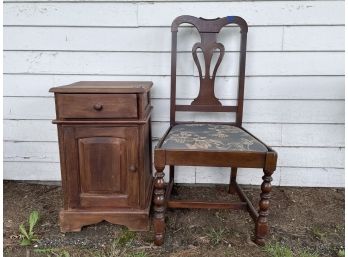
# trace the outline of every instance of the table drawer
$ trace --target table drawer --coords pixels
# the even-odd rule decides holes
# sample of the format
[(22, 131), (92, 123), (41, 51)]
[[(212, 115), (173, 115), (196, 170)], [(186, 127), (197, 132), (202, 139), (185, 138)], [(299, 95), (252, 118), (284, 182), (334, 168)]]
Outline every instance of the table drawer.
[(61, 118), (138, 118), (137, 103), (137, 98), (136, 94), (57, 94), (56, 102), (58, 109), (58, 116)]

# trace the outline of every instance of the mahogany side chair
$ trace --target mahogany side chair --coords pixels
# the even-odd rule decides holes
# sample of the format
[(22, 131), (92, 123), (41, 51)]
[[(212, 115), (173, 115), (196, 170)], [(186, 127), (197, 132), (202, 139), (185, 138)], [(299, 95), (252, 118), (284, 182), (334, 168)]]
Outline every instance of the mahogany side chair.
[[(255, 242), (259, 245), (264, 245), (269, 229), (268, 220), (272, 175), (276, 168), (277, 153), (242, 127), (244, 89), (247, 33), (249, 27), (243, 18), (236, 16), (230, 16), (214, 19), (205, 19), (184, 15), (176, 18), (171, 25), (172, 37), (171, 62), (171, 88), (170, 111), (170, 126), (154, 150), (154, 164), (156, 171), (155, 175), (153, 199), (154, 213), (153, 219), (155, 235), (155, 244), (160, 245), (164, 244), (165, 228), (165, 212), (167, 208), (243, 209), (249, 212), (255, 223)], [(174, 182), (174, 166), (194, 166), (231, 167), (229, 193), (237, 193), (241, 202), (206, 202), (183, 200), (175, 200), (170, 197)], [(241, 34), (239, 62), (239, 72), (237, 102), (236, 106), (225, 106), (214, 96), (214, 83), (217, 71), (225, 53), (224, 46), (217, 41), (217, 36), (221, 29), (228, 24), (235, 24), (239, 26)], [(192, 50), (193, 58), (198, 70), (200, 82), (199, 94), (190, 105), (176, 105), (177, 34), (179, 25), (185, 23), (191, 24), (199, 32), (201, 41), (194, 44)], [(238, 167), (247, 168), (263, 168), (263, 174), (258, 212), (236, 181)], [(234, 112), (236, 118), (229, 122), (204, 122), (176, 121), (176, 112)], [(210, 66), (213, 54), (217, 49), (220, 53), (211, 76), (210, 73)], [(202, 51), (204, 58), (205, 74), (202, 74), (202, 70), (197, 53), (198, 48)], [(163, 171), (166, 165), (169, 165), (169, 183), (165, 184)]]

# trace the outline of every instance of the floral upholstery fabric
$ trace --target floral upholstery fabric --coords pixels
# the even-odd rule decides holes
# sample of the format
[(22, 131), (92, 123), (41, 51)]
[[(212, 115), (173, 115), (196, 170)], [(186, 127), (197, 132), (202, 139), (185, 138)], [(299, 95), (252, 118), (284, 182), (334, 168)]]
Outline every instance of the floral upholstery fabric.
[(267, 152), (266, 146), (264, 145), (245, 131), (237, 127), (229, 125), (203, 124), (179, 124), (172, 128), (166, 137), (161, 147), (165, 149), (176, 149), (209, 150), (232, 151), (244, 151)]

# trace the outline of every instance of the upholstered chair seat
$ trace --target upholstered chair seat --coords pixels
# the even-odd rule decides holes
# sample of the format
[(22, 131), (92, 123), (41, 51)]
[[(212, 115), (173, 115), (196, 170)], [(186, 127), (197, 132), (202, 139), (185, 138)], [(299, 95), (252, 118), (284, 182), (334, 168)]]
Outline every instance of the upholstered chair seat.
[(216, 151), (236, 151), (259, 152), (266, 152), (268, 151), (266, 146), (255, 138), (249, 133), (238, 127), (230, 125), (208, 124), (197, 124), (194, 123), (190, 124), (181, 124), (173, 126), (169, 133), (165, 138), (161, 148), (168, 149), (184, 149)]

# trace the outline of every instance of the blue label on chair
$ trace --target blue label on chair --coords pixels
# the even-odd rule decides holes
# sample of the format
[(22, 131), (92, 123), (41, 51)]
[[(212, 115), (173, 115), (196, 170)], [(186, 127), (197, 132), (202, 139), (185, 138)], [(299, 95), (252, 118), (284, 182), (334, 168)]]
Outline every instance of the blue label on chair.
[(235, 17), (236, 16), (227, 16), (228, 23), (229, 22), (233, 22), (233, 21)]

